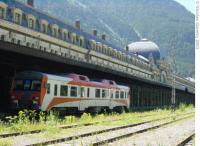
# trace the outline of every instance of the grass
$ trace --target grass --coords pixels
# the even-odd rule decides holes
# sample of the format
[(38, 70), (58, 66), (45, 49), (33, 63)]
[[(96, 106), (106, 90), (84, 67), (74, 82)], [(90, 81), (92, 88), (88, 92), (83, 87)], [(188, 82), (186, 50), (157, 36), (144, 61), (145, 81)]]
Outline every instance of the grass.
[(195, 136), (193, 136), (192, 139), (192, 146), (195, 146)]
[[(95, 116), (91, 116), (91, 115), (87, 113), (83, 113), (81, 117), (79, 118), (78, 118), (74, 116), (67, 116), (63, 119), (59, 119), (58, 113), (54, 112), (51, 112), (46, 116), (44, 112), (40, 112), (39, 115), (39, 119), (36, 118), (36, 113), (35, 111), (27, 110), (21, 111), (17, 114), (19, 115), (7, 117), (8, 121), (8, 123), (6, 123), (2, 121), (0, 121), (0, 133), (19, 132), (41, 129), (48, 129), (53, 127), (57, 127), (59, 125), (83, 124), (87, 123), (91, 123), (107, 121), (112, 124), (112, 123), (114, 123), (109, 121), (114, 121), (114, 122), (120, 124), (118, 125), (125, 124), (126, 124), (134, 122), (141, 122), (143, 118), (145, 120), (152, 119), (152, 117), (147, 115), (154, 115), (153, 118), (157, 118), (162, 117), (167, 115), (171, 115), (175, 117), (178, 114), (194, 111), (194, 107), (191, 105), (187, 106), (183, 104), (181, 104), (177, 110), (172, 114), (170, 109), (156, 109), (151, 111), (145, 112), (122, 113), (122, 114), (113, 113), (109, 115), (101, 114)], [(109, 123), (103, 122), (107, 125)]]
[(0, 139), (0, 146), (12, 146), (13, 145), (13, 141), (9, 139)]
[[(81, 114), (83, 115), (79, 118), (78, 118), (74, 116), (67, 116), (63, 119), (59, 119), (58, 113), (52, 112), (46, 115), (45, 114), (44, 112), (40, 112), (38, 118), (35, 111), (24, 110), (19, 112), (17, 116), (7, 117), (8, 121), (8, 123), (1, 121), (0, 122), (0, 133), (22, 132), (26, 131), (42, 129), (45, 131), (43, 136), (46, 137), (59, 137), (58, 135), (62, 136), (63, 132), (65, 135), (72, 134), (76, 134), (77, 131), (81, 130), (81, 127), (74, 128), (66, 129), (59, 129), (58, 126), (63, 125), (81, 124), (90, 123), (102, 122), (102, 123), (98, 124), (103, 127), (108, 126), (117, 126), (137, 123), (155, 119), (164, 117), (168, 115), (170, 117), (175, 118), (177, 114), (185, 113), (194, 111), (194, 107), (191, 105), (187, 106), (183, 104), (181, 104), (176, 111), (172, 114), (171, 109), (158, 109), (146, 112), (142, 112), (124, 113), (121, 114), (113, 113), (109, 115), (101, 114), (95, 116), (91, 116), (91, 115), (87, 113)], [(0, 139), (0, 145), (11, 145), (13, 142), (5, 139)], [(150, 115), (155, 115), (153, 116), (148, 116)], [(108, 121), (107, 122), (103, 122), (104, 121)]]

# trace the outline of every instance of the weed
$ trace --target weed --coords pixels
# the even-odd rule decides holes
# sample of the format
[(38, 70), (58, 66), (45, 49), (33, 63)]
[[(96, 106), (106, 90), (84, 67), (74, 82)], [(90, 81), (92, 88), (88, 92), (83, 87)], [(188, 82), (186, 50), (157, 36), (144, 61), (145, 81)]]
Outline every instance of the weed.
[(45, 123), (46, 119), (46, 114), (44, 112), (40, 112), (39, 115), (39, 122), (41, 123)]
[(84, 123), (87, 123), (92, 121), (92, 117), (90, 113), (83, 113), (81, 116), (80, 120)]
[[(172, 114), (170, 108), (166, 109), (156, 109), (151, 111), (145, 112), (124, 113), (120, 114), (116, 113), (111, 113), (110, 115), (100, 114), (93, 117), (89, 114), (85, 113), (84, 112), (80, 118), (76, 118), (75, 116), (67, 116), (63, 119), (59, 119), (58, 113), (54, 112), (50, 112), (49, 114), (44, 113), (46, 112), (41, 112), (37, 114), (36, 111), (32, 110), (27, 110), (21, 111), (17, 114), (19, 115), (7, 117), (8, 122), (6, 123), (2, 121), (0, 121), (0, 133), (21, 132), (40, 129), (46, 129), (46, 131), (50, 130), (50, 133), (54, 131), (54, 130), (57, 131), (56, 126), (63, 124), (74, 124), (74, 123), (78, 124), (89, 123), (102, 122), (101, 124), (108, 126), (109, 125), (117, 125), (132, 124), (136, 123), (150, 120), (164, 117), (168, 116), (175, 120), (177, 114), (182, 114), (182, 113), (194, 111), (194, 109), (193, 105), (190, 105), (180, 104), (179, 108)], [(153, 115), (154, 116), (149, 116), (149, 115)], [(103, 121), (107, 121), (108, 122), (103, 122)]]
[(59, 113), (54, 111), (55, 112), (51, 111), (50, 112), (46, 117), (45, 122), (46, 120), (46, 124), (53, 125), (57, 125), (59, 121)]
[(64, 123), (67, 124), (71, 124), (76, 122), (76, 117), (71, 115), (70, 116), (66, 116), (64, 119)]
[(0, 146), (12, 146), (13, 145), (13, 141), (9, 139), (0, 139)]
[(101, 114), (97, 115), (92, 119), (96, 121), (97, 119), (97, 121), (101, 121), (105, 120), (106, 116), (104, 114)]
[(185, 111), (187, 106), (184, 104), (182, 102), (179, 106), (179, 110), (182, 112), (184, 112)]

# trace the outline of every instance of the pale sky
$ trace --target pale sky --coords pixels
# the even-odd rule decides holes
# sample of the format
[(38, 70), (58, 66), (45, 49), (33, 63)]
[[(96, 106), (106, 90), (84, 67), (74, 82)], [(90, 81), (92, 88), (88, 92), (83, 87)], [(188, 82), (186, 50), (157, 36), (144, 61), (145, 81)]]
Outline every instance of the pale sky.
[(173, 0), (179, 2), (181, 4), (187, 9), (194, 14), (195, 14), (195, 0)]

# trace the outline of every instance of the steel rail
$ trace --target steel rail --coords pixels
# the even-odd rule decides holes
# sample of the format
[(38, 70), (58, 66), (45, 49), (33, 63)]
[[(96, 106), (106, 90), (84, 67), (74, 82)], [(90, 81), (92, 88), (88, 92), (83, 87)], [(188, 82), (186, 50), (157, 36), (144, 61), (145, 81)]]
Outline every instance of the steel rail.
[[(149, 123), (158, 121), (162, 120), (169, 119), (169, 117), (164, 117), (166, 118), (160, 118), (144, 122), (133, 124), (111, 128), (95, 131), (82, 134), (74, 136), (72, 136), (61, 138), (50, 140), (49, 140), (42, 142), (31, 144), (26, 145), (29, 146), (33, 146), (44, 145), (55, 144), (64, 142), (77, 139), (79, 138), (86, 137), (94, 135), (103, 133), (111, 131), (114, 131), (127, 128), (132, 127), (133, 127)], [(162, 126), (178, 121), (182, 120), (186, 118), (192, 117), (193, 115), (194, 114), (190, 115), (186, 117), (180, 119), (174, 120), (170, 122), (163, 124), (161, 124)], [(150, 129), (157, 128), (155, 127), (159, 128), (159, 126), (155, 126), (152, 128), (153, 127), (145, 129), (140, 132), (144, 132)], [(102, 141), (98, 143), (93, 143), (94, 146), (98, 146), (97, 145), (105, 143), (105, 141)], [(115, 139), (121, 138), (126, 136), (118, 137)], [(187, 115), (192, 113), (187, 113), (189, 114), (183, 114), (183, 115)], [(112, 137), (111, 141), (115, 140)], [(108, 140), (110, 139), (106, 140), (106, 142), (110, 141)], [(132, 135), (134, 134), (131, 134), (128, 136)], [(178, 115), (181, 116), (182, 116), (182, 115)]]
[[(15, 136), (17, 136), (29, 134), (34, 134), (43, 132), (45, 129), (40, 129), (36, 130), (26, 131), (20, 132), (16, 132), (4, 134), (0, 134), (0, 138), (5, 138)], [(58, 128), (65, 129), (79, 127), (84, 126), (88, 126), (95, 125), (101, 123), (108, 122), (111, 120), (107, 120), (103, 121), (90, 123), (81, 124), (65, 125), (58, 126)], [(157, 114), (146, 114), (148, 115), (136, 116), (139, 117), (147, 117), (154, 116)], [(112, 120), (112, 122), (115, 121), (119, 121), (123, 119), (115, 119), (117, 120)], [(189, 114), (190, 114), (190, 113), (186, 113)], [(190, 112), (192, 113), (194, 112)]]
[(185, 146), (188, 142), (192, 140), (192, 139), (195, 135), (195, 133), (193, 133), (187, 137), (176, 145), (177, 146)]
[[(92, 143), (91, 145), (94, 146), (99, 146), (104, 144), (107, 143), (119, 140), (120, 139), (126, 138), (136, 134), (140, 134), (148, 131), (162, 127), (178, 121), (180, 121), (184, 119), (190, 118), (192, 116), (189, 116), (185, 117), (175, 120), (169, 122), (154, 126), (144, 129), (136, 131), (137, 132), (132, 132), (122, 135), (111, 138), (109, 138), (105, 140), (100, 141)], [(179, 144), (178, 146), (180, 146)]]

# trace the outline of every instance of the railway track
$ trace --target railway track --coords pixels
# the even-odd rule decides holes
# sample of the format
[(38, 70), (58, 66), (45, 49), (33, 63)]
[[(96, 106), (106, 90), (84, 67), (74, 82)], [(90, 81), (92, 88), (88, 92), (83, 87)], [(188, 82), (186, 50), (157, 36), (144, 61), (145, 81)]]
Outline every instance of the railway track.
[(175, 146), (193, 146), (193, 138), (195, 135), (195, 133), (192, 133), (192, 134), (185, 138), (180, 142)]
[[(36, 143), (28, 145), (26, 146), (32, 146), (45, 145), (56, 144), (66, 142), (68, 142), (72, 140), (74, 141), (75, 140), (82, 138), (96, 135), (101, 134), (107, 133), (113, 131), (111, 132), (116, 132), (123, 129), (123, 130), (128, 131), (132, 128), (138, 126), (142, 126), (148, 123), (151, 123), (162, 120), (169, 119), (169, 117), (164, 117), (166, 118), (158, 119), (146, 122), (136, 124), (132, 124), (123, 126), (119, 126), (112, 128), (104, 129), (102, 130), (85, 133), (79, 135), (67, 137), (55, 139), (54, 140), (50, 140), (38, 143)], [(89, 145), (98, 146), (103, 144), (108, 143), (124, 138), (131, 136), (135, 134), (146, 132), (146, 131), (154, 129), (170, 124), (174, 122), (180, 121), (191, 117), (193, 116), (193, 114), (188, 116), (187, 116), (174, 120), (153, 126), (150, 126), (141, 130), (132, 131), (130, 132), (126, 132), (125, 134), (121, 134), (117, 136), (112, 137), (104, 139), (98, 140), (89, 144)]]
[[(17, 132), (4, 134), (0, 134), (0, 138), (5, 138), (15, 136), (30, 134), (34, 134), (39, 133), (44, 131), (44, 129), (37, 129), (39, 130), (34, 130), (21, 132)], [(78, 127), (85, 126), (89, 126), (101, 123), (108, 122), (110, 121), (108, 120), (103, 121), (90, 123), (81, 124), (65, 125), (58, 126), (58, 128), (65, 129)], [(148, 115), (137, 116), (140, 117), (149, 117), (157, 115), (155, 114), (146, 114)], [(112, 120), (112, 122), (114, 121), (118, 121), (123, 119), (115, 119), (117, 120)], [(189, 114), (191, 113), (186, 113)], [(144, 124), (143, 122), (142, 124)]]

